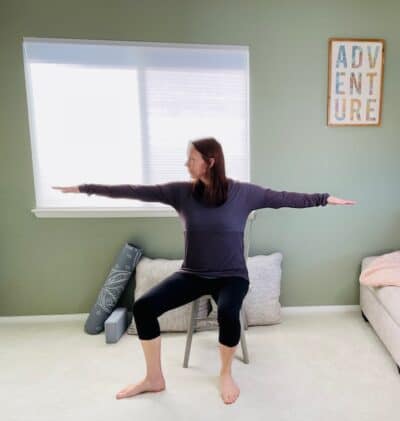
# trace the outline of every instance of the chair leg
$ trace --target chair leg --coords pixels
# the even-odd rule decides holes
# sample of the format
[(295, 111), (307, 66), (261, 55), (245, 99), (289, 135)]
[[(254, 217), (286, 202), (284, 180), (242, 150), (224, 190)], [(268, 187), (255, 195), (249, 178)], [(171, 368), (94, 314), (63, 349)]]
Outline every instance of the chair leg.
[(196, 317), (198, 313), (199, 303), (200, 301), (201, 300), (197, 299), (193, 301), (191, 311), (191, 315), (189, 321), (187, 333), (187, 337), (186, 342), (184, 359), (183, 366), (185, 368), (187, 368), (189, 359), (192, 339), (193, 333), (195, 327)]
[(244, 307), (242, 304), (241, 313), (242, 311), (243, 326), (244, 330), (247, 330), (248, 328), (248, 323)]
[(242, 308), (240, 312), (241, 326), (241, 339), (240, 339), (243, 357), (243, 362), (247, 364), (249, 364), (249, 358), (247, 345), (245, 333), (244, 329), (245, 319), (243, 310)]

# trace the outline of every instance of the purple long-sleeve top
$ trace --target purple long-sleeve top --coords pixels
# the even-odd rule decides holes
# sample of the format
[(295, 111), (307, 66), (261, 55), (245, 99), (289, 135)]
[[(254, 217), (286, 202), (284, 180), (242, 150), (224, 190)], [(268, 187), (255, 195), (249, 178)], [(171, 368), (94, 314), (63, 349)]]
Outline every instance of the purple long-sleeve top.
[(228, 178), (228, 194), (226, 202), (219, 206), (214, 207), (203, 204), (191, 194), (192, 181), (178, 181), (152, 185), (131, 185), (127, 184), (119, 185), (85, 184), (78, 185), (79, 191), (90, 195), (94, 194), (114, 198), (124, 198), (135, 199), (147, 202), (159, 202), (172, 206), (177, 212), (180, 218), (184, 229), (185, 247), (184, 259), (179, 271), (206, 277), (239, 276), (249, 280), (244, 251), (244, 231), (249, 214), (254, 210), (264, 208), (270, 208), (277, 209), (282, 207), (301, 208), (320, 206), (326, 206), (329, 193), (303, 193), (272, 190), (253, 183), (244, 182)]

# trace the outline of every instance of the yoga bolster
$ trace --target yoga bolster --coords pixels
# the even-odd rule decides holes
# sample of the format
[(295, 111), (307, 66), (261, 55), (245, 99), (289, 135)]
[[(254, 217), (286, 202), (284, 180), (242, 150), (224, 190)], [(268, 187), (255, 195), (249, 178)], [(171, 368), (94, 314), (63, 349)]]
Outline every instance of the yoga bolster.
[(134, 270), (142, 255), (143, 250), (131, 243), (126, 243), (121, 250), (107, 278), (87, 319), (84, 328), (86, 333), (91, 334), (97, 334), (104, 330), (104, 323), (114, 309)]

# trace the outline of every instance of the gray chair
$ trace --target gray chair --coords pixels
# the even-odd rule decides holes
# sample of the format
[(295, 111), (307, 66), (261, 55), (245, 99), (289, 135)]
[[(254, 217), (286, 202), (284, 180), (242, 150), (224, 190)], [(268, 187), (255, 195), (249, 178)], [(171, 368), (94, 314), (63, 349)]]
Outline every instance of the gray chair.
[[(196, 322), (203, 319), (198, 316), (199, 310), (200, 297), (192, 302), (191, 315), (188, 324), (187, 334), (184, 358), (183, 367), (187, 369), (189, 360), (193, 333), (196, 328)], [(240, 341), (242, 350), (243, 362), (247, 364), (249, 363), (249, 358), (245, 334), (244, 330), (248, 328), (247, 322), (244, 311), (243, 306), (240, 311), (241, 333)], [(249, 252), (252, 225), (256, 217), (256, 211), (252, 211), (249, 215), (246, 224), (244, 236), (245, 259), (247, 260)], [(206, 297), (213, 301), (212, 295), (207, 295)]]

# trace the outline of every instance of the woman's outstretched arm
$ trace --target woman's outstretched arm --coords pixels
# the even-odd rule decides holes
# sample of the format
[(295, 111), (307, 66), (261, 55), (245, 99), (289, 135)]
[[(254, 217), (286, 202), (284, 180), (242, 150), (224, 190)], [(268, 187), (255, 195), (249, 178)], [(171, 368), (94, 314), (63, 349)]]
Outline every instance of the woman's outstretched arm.
[(273, 208), (275, 209), (283, 207), (299, 208), (303, 208), (321, 206), (325, 206), (329, 204), (354, 204), (357, 202), (354, 201), (342, 199), (332, 196), (328, 193), (305, 193), (282, 191), (273, 190), (269, 188), (265, 188), (259, 185), (251, 183), (243, 183), (247, 191), (247, 201), (251, 210), (266, 208)]
[(122, 198), (135, 199), (148, 202), (161, 202), (172, 206), (176, 209), (179, 207), (181, 194), (181, 190), (185, 182), (170, 182), (162, 184), (148, 185), (135, 185), (127, 184), (115, 185), (93, 184), (81, 184), (77, 186), (69, 186), (63, 187), (57, 186), (53, 186), (54, 189), (58, 189), (65, 193), (86, 193), (88, 196), (93, 194), (113, 198)]

